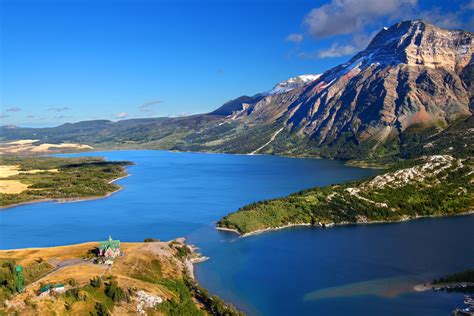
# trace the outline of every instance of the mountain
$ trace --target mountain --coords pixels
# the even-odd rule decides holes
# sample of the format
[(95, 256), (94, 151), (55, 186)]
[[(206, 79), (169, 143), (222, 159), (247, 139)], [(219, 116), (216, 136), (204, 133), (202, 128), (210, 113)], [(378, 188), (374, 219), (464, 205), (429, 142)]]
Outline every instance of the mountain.
[[(448, 31), (429, 24), (422, 20), (401, 22), (379, 32), (364, 51), (357, 54), (346, 63), (329, 70), (308, 85), (279, 94), (267, 96), (247, 106), (235, 118), (249, 123), (268, 124), (276, 123), (285, 128), (285, 133), (280, 134), (273, 145), (269, 144), (262, 152), (292, 152), (295, 148), (295, 141), (303, 142), (302, 146), (334, 152), (330, 155), (351, 158), (351, 153), (343, 152), (349, 147), (364, 147), (362, 154), (369, 154), (384, 144), (397, 147), (403, 140), (403, 133), (410, 132), (410, 128), (442, 130), (458, 120), (471, 116), (473, 104), (472, 99), (473, 94), (472, 75), (473, 34), (465, 31)], [(387, 147), (380, 151), (386, 151)]]
[[(332, 68), (320, 75), (305, 75), (292, 78), (277, 84), (269, 91), (252, 96), (242, 96), (228, 102), (213, 112), (188, 117), (128, 120), (116, 122), (104, 121), (85, 122), (44, 129), (2, 128), (0, 132), (3, 139), (33, 138), (43, 140), (82, 142), (97, 147), (127, 147), (239, 153), (262, 153), (298, 156), (313, 156), (346, 159), (383, 159), (387, 157), (410, 155), (413, 148), (426, 145), (433, 137), (454, 126), (462, 126), (464, 130), (454, 129), (461, 134), (472, 129), (473, 122), (470, 118), (473, 110), (473, 34), (462, 30), (445, 30), (421, 20), (401, 22), (382, 30), (375, 36), (366, 49), (358, 53), (347, 62)], [(472, 138), (467, 136), (465, 145), (472, 154)]]
[(231, 116), (239, 113), (246, 110), (251, 104), (255, 104), (266, 96), (271, 96), (280, 94), (288, 92), (295, 89), (303, 87), (308, 84), (318, 79), (321, 75), (314, 75), (309, 74), (305, 75), (302, 75), (290, 78), (284, 81), (278, 83), (270, 90), (266, 92), (260, 93), (252, 97), (250, 96), (242, 96), (235, 99), (227, 102), (222, 106), (210, 113), (212, 115), (224, 115)]
[(306, 75), (302, 75), (288, 79), (277, 84), (273, 87), (273, 89), (265, 93), (262, 94), (265, 95), (274, 95), (283, 93), (288, 92), (295, 89), (303, 87), (308, 84), (312, 82), (317, 80), (321, 75), (320, 74), (312, 75), (308, 74)]

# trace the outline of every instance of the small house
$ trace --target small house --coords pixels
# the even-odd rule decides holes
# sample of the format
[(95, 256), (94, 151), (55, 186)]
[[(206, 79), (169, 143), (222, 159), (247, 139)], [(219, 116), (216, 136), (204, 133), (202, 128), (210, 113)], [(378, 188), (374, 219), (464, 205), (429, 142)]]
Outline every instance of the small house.
[(52, 292), (59, 293), (65, 292), (64, 291), (65, 289), (64, 284), (60, 283), (56, 284), (47, 284), (41, 287), (38, 292), (38, 296), (41, 297), (42, 297), (46, 296)]

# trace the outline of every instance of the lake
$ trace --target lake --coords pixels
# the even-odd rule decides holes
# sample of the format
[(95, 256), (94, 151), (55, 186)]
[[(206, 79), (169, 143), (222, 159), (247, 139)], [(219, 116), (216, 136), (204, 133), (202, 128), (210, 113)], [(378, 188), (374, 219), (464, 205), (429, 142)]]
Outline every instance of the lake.
[(61, 245), (103, 239), (110, 235), (123, 241), (141, 241), (148, 236), (166, 240), (185, 236), (189, 242), (197, 245), (210, 260), (196, 266), (196, 276), (202, 285), (252, 315), (347, 315), (445, 315), (462, 303), (462, 295), (428, 292), (418, 293), (410, 291), (413, 285), (430, 280), (444, 274), (472, 267), (474, 263), (473, 234), (474, 216), (428, 219), (393, 224), (353, 225), (326, 229), (316, 228), (293, 228), (244, 238), (214, 229), (215, 222), (222, 216), (248, 203), (263, 199), (282, 196), (306, 188), (362, 178), (375, 174), (375, 170), (350, 167), (338, 161), (259, 156), (165, 152), (167, 151), (111, 151), (79, 154), (82, 156), (103, 156), (110, 160), (129, 160), (137, 164), (128, 168), (131, 176), (117, 181), (124, 189), (107, 198), (87, 201), (64, 203), (47, 202), (20, 206), (0, 211), (0, 249)]

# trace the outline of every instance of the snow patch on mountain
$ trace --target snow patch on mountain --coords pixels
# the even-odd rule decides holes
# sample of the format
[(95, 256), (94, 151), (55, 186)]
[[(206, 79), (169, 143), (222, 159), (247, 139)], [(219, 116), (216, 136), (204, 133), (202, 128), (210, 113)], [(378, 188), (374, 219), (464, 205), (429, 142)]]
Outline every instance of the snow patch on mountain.
[(302, 87), (318, 79), (321, 75), (322, 74), (306, 74), (304, 75), (296, 76), (276, 84), (273, 88), (273, 89), (265, 93), (265, 95), (274, 95), (284, 93), (292, 90), (298, 88)]

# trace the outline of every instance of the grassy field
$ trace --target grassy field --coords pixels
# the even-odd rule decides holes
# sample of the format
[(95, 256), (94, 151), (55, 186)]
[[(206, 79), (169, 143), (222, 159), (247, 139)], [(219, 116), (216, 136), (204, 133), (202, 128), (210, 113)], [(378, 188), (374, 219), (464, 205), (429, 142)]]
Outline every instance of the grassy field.
[(84, 199), (105, 196), (121, 188), (111, 181), (127, 175), (124, 167), (132, 163), (121, 161), (113, 162), (105, 161), (101, 158), (64, 158), (42, 157), (13, 157), (0, 157), (0, 207), (6, 207), (28, 202), (46, 200), (59, 200)]
[[(0, 280), (2, 284), (0, 295), (0, 314), (4, 314), (67, 315), (99, 315), (137, 313), (137, 306), (142, 303), (140, 295), (144, 293), (150, 297), (160, 298), (162, 302), (154, 306), (142, 305), (147, 315), (241, 315), (234, 307), (225, 303), (217, 297), (212, 297), (196, 283), (187, 270), (191, 259), (198, 257), (182, 239), (169, 242), (121, 243), (122, 255), (115, 259), (113, 266), (94, 264), (91, 251), (99, 245), (95, 242), (59, 247), (0, 251)], [(18, 263), (24, 267), (26, 288), (22, 294), (17, 292), (14, 268)], [(51, 293), (43, 297), (38, 296), (38, 290), (46, 284), (59, 284), (65, 284), (65, 291), (61, 293)]]

